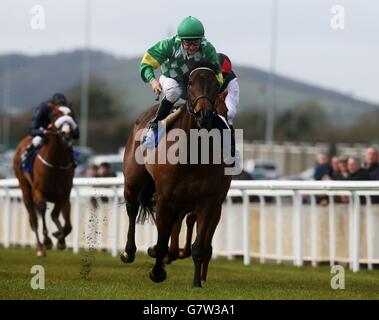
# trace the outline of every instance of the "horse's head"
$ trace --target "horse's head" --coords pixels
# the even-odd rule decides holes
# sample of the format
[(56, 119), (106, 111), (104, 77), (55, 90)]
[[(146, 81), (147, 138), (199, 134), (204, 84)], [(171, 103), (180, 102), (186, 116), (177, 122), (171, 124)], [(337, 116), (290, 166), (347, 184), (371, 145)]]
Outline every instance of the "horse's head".
[(69, 104), (69, 106), (50, 104), (48, 105), (51, 109), (51, 123), (48, 129), (57, 134), (65, 145), (70, 146), (72, 145), (72, 141), (74, 137), (78, 134), (78, 126), (76, 122), (74, 113)]
[(189, 75), (187, 88), (188, 98), (187, 102), (189, 111), (194, 117), (198, 128), (202, 128), (211, 129), (212, 125), (212, 117), (216, 110), (216, 100), (218, 96), (218, 85), (214, 65), (206, 65), (202, 64), (202, 66), (197, 66), (193, 67)]

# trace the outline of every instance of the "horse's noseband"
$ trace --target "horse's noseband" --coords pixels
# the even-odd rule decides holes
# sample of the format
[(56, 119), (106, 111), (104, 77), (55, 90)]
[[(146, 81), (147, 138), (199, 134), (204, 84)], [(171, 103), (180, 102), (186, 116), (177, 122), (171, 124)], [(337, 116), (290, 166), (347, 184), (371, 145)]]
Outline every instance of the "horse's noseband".
[(215, 101), (212, 101), (210, 97), (205, 95), (201, 95), (201, 96), (196, 97), (196, 99), (192, 101), (190, 98), (191, 97), (188, 97), (187, 104), (187, 108), (189, 112), (191, 115), (195, 115), (196, 114), (194, 109), (197, 103), (200, 99), (204, 99), (208, 100), (212, 107), (212, 112), (215, 112)]

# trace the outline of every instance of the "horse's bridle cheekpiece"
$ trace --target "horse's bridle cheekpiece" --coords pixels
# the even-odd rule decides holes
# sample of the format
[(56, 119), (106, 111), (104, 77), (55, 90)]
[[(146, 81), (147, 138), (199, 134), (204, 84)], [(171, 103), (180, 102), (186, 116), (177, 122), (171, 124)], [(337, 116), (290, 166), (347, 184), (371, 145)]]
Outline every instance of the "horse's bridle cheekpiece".
[[(212, 101), (210, 97), (206, 95), (201, 95), (195, 98), (196, 99), (192, 101), (189, 95), (188, 94), (187, 105), (187, 109), (190, 114), (194, 116), (195, 116), (195, 112), (194, 109), (197, 103), (200, 99), (205, 99), (209, 101), (212, 107), (212, 112), (215, 112), (215, 101)], [(196, 71), (200, 70), (204, 70), (211, 71), (214, 76), (216, 77), (215, 73), (212, 69), (205, 67), (198, 67), (191, 71), (191, 72), (189, 75), (189, 82), (187, 86), (187, 92), (190, 85), (190, 79), (192, 74)]]

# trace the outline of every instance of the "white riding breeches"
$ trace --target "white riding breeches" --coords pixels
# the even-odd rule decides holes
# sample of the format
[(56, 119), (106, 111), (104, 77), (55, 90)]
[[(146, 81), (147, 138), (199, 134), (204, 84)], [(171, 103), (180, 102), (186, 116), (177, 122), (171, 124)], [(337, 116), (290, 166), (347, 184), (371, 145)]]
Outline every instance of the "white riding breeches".
[(227, 107), (228, 111), (227, 115), (229, 124), (232, 125), (233, 119), (235, 117), (237, 110), (237, 106), (239, 103), (239, 85), (237, 79), (238, 78), (235, 78), (229, 82), (227, 87), (228, 93), (225, 99), (225, 103)]
[(43, 138), (39, 136), (35, 136), (32, 140), (32, 143), (35, 148), (39, 147), (42, 143)]
[(167, 100), (173, 103), (177, 102), (180, 98), (182, 94), (182, 89), (176, 80), (172, 78), (169, 78), (163, 75), (161, 75), (159, 79), (159, 82), (162, 87), (164, 96), (165, 96)]

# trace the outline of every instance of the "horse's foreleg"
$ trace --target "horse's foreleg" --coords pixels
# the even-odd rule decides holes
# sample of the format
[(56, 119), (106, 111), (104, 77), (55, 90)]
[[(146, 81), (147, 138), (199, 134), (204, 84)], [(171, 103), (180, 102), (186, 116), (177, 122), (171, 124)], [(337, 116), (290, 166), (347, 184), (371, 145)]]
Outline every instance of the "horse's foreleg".
[(55, 224), (58, 230), (52, 233), (54, 234), (52, 234), (55, 238), (59, 239), (63, 234), (63, 228), (59, 219), (59, 215), (61, 210), (61, 204), (56, 203), (51, 213), (51, 218), (52, 220)]
[(196, 214), (193, 212), (189, 212), (186, 218), (187, 233), (186, 234), (186, 242), (184, 248), (180, 253), (179, 258), (182, 259), (186, 258), (190, 256), (191, 256), (191, 251), (192, 237), (194, 225), (196, 221)]
[(203, 268), (206, 277), (208, 265), (211, 255), (212, 250), (211, 245), (212, 238), (220, 217), (221, 211), (221, 205), (217, 208), (214, 206), (210, 206), (197, 212), (197, 234), (196, 239), (192, 247), (192, 255), (195, 267), (194, 277), (193, 282), (193, 287), (201, 287), (201, 272)]
[[(62, 210), (62, 215), (64, 219), (65, 223), (62, 229), (62, 232), (58, 238), (57, 248), (61, 250), (62, 250), (66, 248), (66, 244), (65, 239), (72, 229), (71, 220), (70, 222), (71, 205), (69, 199), (62, 204), (61, 212)], [(59, 221), (58, 217), (57, 220)]]
[(33, 198), (31, 187), (24, 185), (26, 186), (21, 186), (23, 197), (23, 199), (24, 203), (29, 215), (29, 221), (32, 231), (35, 233), (37, 245), (37, 255), (38, 257), (42, 257), (46, 256), (45, 246), (41, 243), (38, 232), (38, 219), (36, 210)]
[(174, 216), (174, 211), (167, 206), (165, 201), (161, 201), (156, 205), (157, 210), (156, 219), (156, 225), (158, 233), (158, 238), (157, 243), (155, 247), (156, 260), (154, 265), (149, 274), (152, 281), (157, 282), (161, 282), (165, 280), (167, 275), (164, 269), (164, 265), (163, 260), (168, 252), (168, 243), (170, 235), (173, 225), (175, 221)]
[(134, 202), (132, 203), (127, 203), (126, 208), (127, 208), (127, 212), (129, 219), (129, 224), (127, 236), (127, 241), (126, 243), (124, 252), (121, 253), (120, 257), (122, 262), (126, 263), (130, 263), (134, 261), (135, 257), (136, 248), (135, 239), (135, 228), (137, 213), (138, 215), (139, 206), (138, 202)]
[(212, 256), (212, 242), (213, 236), (219, 222), (221, 214), (221, 205), (218, 210), (214, 214), (213, 218), (209, 224), (209, 228), (206, 234), (206, 238), (204, 246), (204, 254), (202, 266), (201, 271), (201, 279), (202, 281), (206, 281), (209, 262)]
[(46, 249), (48, 250), (52, 248), (53, 244), (53, 243), (50, 237), (49, 238), (46, 222), (46, 203), (40, 203), (38, 206), (38, 210), (40, 213), (42, 218), (43, 228), (43, 234), (44, 238), (43, 243)]

